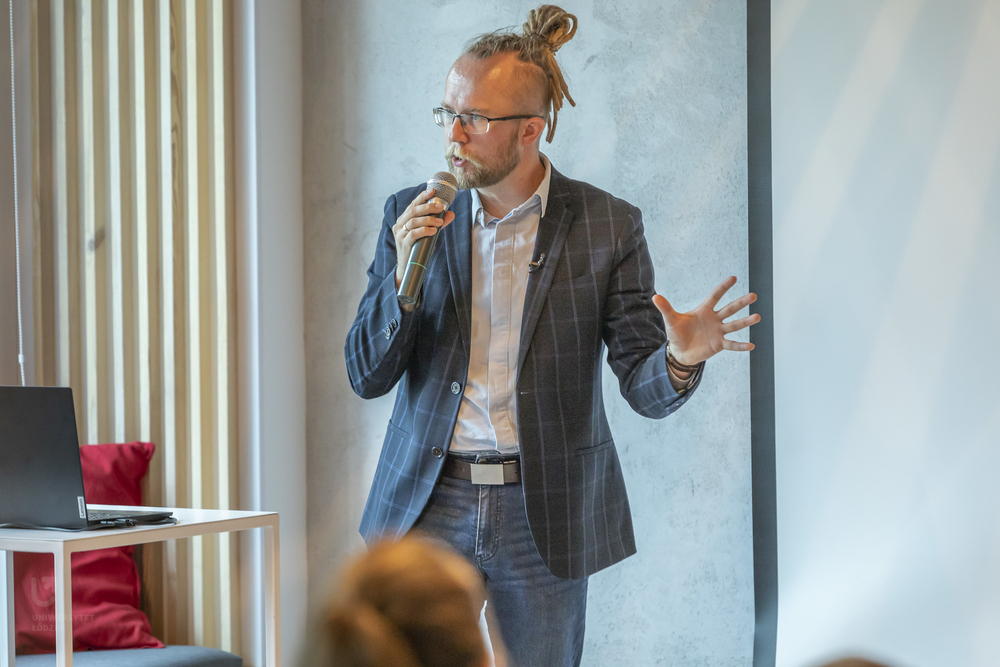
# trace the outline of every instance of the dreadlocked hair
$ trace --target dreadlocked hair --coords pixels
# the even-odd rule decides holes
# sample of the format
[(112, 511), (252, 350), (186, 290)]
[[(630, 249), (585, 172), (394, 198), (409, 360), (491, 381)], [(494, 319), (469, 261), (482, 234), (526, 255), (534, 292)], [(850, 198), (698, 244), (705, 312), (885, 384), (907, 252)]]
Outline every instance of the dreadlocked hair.
[(551, 120), (546, 138), (550, 144), (557, 124), (557, 116), (565, 98), (571, 105), (576, 106), (554, 54), (575, 35), (577, 28), (577, 17), (554, 5), (544, 5), (530, 11), (520, 33), (507, 28), (475, 37), (465, 48), (464, 54), (484, 59), (503, 53), (514, 53), (522, 62), (539, 67), (542, 75), (538, 80), (545, 89), (544, 109), (547, 115), (551, 110)]

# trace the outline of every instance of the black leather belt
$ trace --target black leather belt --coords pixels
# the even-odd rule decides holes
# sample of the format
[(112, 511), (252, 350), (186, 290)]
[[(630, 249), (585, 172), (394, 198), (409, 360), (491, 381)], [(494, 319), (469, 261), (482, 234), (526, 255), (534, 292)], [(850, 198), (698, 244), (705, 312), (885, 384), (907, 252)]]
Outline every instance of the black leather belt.
[(496, 485), (520, 483), (521, 479), (519, 459), (504, 461), (494, 461), (477, 463), (471, 460), (464, 460), (450, 454), (445, 461), (442, 471), (443, 476), (469, 481), (474, 484), (483, 484)]

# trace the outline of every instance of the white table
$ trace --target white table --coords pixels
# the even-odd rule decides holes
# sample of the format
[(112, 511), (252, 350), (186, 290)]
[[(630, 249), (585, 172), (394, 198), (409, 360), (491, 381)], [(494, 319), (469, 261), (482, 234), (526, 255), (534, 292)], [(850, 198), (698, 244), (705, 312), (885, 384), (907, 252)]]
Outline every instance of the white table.
[(265, 653), (267, 666), (280, 667), (280, 590), (279, 579), (278, 514), (273, 512), (87, 505), (92, 510), (148, 510), (165, 509), (172, 512), (177, 521), (174, 525), (144, 526), (77, 532), (19, 529), (0, 529), (0, 565), (6, 562), (6, 577), (0, 577), (0, 667), (14, 667), (13, 568), (13, 551), (54, 554), (55, 575), (56, 663), (58, 667), (72, 667), (71, 554), (75, 552), (156, 542), (202, 535), (262, 528), (264, 537), (264, 596), (266, 635)]

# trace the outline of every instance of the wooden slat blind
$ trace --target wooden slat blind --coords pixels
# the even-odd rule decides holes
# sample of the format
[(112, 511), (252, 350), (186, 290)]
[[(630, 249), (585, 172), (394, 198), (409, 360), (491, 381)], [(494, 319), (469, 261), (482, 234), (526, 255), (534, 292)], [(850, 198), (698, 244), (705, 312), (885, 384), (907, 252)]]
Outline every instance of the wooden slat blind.
[[(158, 445), (144, 492), (149, 505), (236, 508), (235, 381), (232, 120), (232, 7), (222, 0), (31, 0), (35, 184), (35, 250), (36, 382), (73, 387), (82, 443), (152, 441)], [(142, 552), (143, 604), (157, 636), (167, 643), (199, 644), (240, 652), (237, 550), (227, 535), (147, 546)]]

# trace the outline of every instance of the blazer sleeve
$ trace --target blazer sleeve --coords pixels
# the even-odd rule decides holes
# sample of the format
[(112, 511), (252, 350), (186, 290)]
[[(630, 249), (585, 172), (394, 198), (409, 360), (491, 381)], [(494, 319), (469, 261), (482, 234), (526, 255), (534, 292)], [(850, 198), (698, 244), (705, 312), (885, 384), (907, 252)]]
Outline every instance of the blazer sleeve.
[(608, 363), (618, 378), (621, 394), (636, 412), (646, 417), (663, 418), (677, 409), (689, 398), (700, 382), (705, 364), (700, 364), (692, 384), (681, 393), (677, 392), (670, 381), (666, 360), (667, 335), (661, 314), (651, 300), (655, 293), (653, 268), (644, 234), (641, 212), (633, 206), (627, 217), (627, 224), (617, 242), (615, 253), (615, 265), (611, 272), (604, 314), (603, 337), (608, 349)]
[[(407, 367), (416, 335), (420, 304), (411, 312), (404, 311), (399, 305), (395, 283), (397, 255), (392, 228), (398, 217), (399, 198), (409, 194), (409, 190), (390, 196), (385, 205), (383, 222), (377, 242), (374, 259), (367, 271), (368, 283), (366, 291), (360, 303), (356, 317), (348, 333), (345, 345), (345, 356), (348, 374), (354, 391), (363, 398), (374, 398), (388, 393), (399, 380)], [(414, 197), (421, 188), (413, 188)]]

